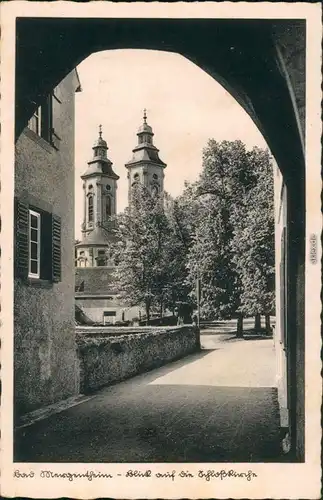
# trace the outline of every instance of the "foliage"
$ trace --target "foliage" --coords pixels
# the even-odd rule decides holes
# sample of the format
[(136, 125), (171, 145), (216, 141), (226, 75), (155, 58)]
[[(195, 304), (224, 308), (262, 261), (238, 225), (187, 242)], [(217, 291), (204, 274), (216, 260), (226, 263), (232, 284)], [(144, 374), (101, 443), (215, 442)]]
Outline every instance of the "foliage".
[(258, 181), (248, 190), (232, 212), (232, 217), (234, 228), (234, 235), (232, 241), (232, 249), (234, 257), (234, 262), (238, 271), (242, 285), (241, 304), (240, 310), (246, 315), (271, 314), (274, 308), (274, 291), (275, 269), (274, 242), (274, 202), (272, 165), (269, 152), (254, 148), (249, 154), (249, 162), (253, 166)]
[(192, 292), (194, 296), (193, 282), (199, 277), (201, 290), (201, 315), (211, 319), (230, 317), (236, 310), (239, 304), (240, 288), (239, 276), (235, 268), (230, 244), (233, 232), (232, 223), (230, 216), (232, 204), (236, 203), (243, 191), (243, 186), (254, 181), (253, 173), (248, 169), (247, 154), (244, 144), (240, 141), (224, 141), (220, 143), (211, 139), (203, 152), (203, 163), (202, 172), (196, 190), (199, 200), (199, 212), (196, 224), (194, 242), (190, 250), (188, 263), (190, 280), (192, 284)]
[(146, 188), (139, 184), (133, 188), (131, 206), (119, 216), (118, 225), (120, 256), (116, 276), (122, 295), (129, 305), (145, 304), (148, 319), (153, 308), (161, 312), (166, 308), (174, 311), (176, 304), (197, 303), (196, 284), (199, 278), (201, 292), (200, 299), (201, 315), (207, 318), (227, 318), (238, 312), (245, 315), (268, 314), (272, 311), (274, 298), (274, 234), (272, 169), (269, 153), (258, 148), (248, 151), (241, 141), (221, 141), (210, 140), (203, 152), (202, 172), (197, 182), (190, 184), (186, 183), (183, 193), (174, 199), (165, 193), (153, 197)]
[(167, 224), (162, 205), (162, 199), (158, 197), (152, 197), (147, 189), (139, 184), (132, 189), (132, 197), (131, 206), (126, 209), (124, 213), (119, 216), (118, 223), (118, 229), (120, 257), (119, 263), (116, 269), (116, 280), (125, 301), (130, 305), (144, 304), (148, 320), (156, 291), (163, 278), (163, 263), (166, 247), (164, 236)]
[(174, 310), (176, 302), (183, 299), (187, 294), (185, 283), (185, 246), (175, 222), (176, 205), (170, 196), (165, 193), (159, 196), (152, 196), (144, 186), (139, 184), (133, 189), (131, 206), (119, 217), (118, 230), (120, 242), (120, 260), (116, 273), (116, 278), (123, 297), (130, 305), (139, 304), (145, 304), (147, 319), (149, 319), (152, 308), (158, 308), (161, 312), (165, 307)]
[(167, 243), (167, 252), (165, 265), (166, 269), (165, 278), (166, 285), (164, 289), (165, 290), (164, 301), (165, 306), (174, 312), (175, 307), (180, 303), (187, 303), (191, 301), (189, 294), (190, 292), (190, 285), (187, 279), (188, 272), (187, 269), (187, 257), (192, 238), (191, 217), (192, 213), (189, 212), (188, 200), (185, 195), (175, 200), (166, 194), (165, 212), (168, 223), (168, 231), (165, 236)]
[(237, 277), (231, 264), (231, 257), (228, 246), (228, 235), (225, 222), (221, 216), (221, 212), (215, 199), (211, 198), (200, 203), (200, 211), (198, 223), (189, 255), (188, 261), (189, 277), (192, 287), (192, 295), (196, 297), (196, 280), (199, 279), (201, 292), (200, 297), (200, 310), (201, 316), (211, 319), (230, 317), (237, 307), (237, 300), (239, 293)]
[(199, 200), (194, 232), (188, 258), (189, 277), (193, 297), (195, 293), (194, 283), (199, 276), (201, 291), (201, 315), (211, 319), (229, 317), (236, 312), (251, 315), (261, 312), (266, 314), (273, 309), (274, 255), (273, 183), (269, 153), (258, 148), (248, 152), (241, 141), (221, 141), (210, 140), (203, 152), (203, 166), (199, 181), (195, 186), (195, 193)]

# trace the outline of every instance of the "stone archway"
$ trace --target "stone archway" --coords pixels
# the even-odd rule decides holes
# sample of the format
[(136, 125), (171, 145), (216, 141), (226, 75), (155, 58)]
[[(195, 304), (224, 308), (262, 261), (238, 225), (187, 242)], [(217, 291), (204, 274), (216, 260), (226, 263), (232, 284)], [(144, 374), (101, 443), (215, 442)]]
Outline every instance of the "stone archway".
[(91, 19), (19, 18), (17, 23), (16, 110), (16, 138), (18, 138), (36, 108), (53, 88), (78, 64), (91, 53), (107, 49), (138, 48), (177, 52), (191, 60), (215, 79), (236, 99), (251, 117), (263, 135), (276, 159), (287, 187), (287, 233), (288, 289), (287, 322), (290, 339), (288, 360), (291, 404), (291, 427), (293, 443), (297, 443), (297, 455), (301, 458), (304, 452), (304, 349), (305, 225), (305, 174), (304, 141), (305, 91), (304, 78), (305, 56), (305, 22), (256, 20), (176, 19)]

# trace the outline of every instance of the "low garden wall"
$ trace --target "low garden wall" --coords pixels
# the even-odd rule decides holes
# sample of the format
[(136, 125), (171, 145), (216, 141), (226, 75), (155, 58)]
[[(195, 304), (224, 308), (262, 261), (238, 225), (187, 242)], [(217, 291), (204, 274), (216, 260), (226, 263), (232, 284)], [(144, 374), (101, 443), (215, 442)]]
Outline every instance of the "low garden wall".
[(77, 342), (80, 367), (81, 390), (83, 394), (90, 393), (104, 386), (118, 382), (130, 377), (153, 369), (197, 351), (200, 349), (200, 340), (199, 331), (195, 326), (185, 326), (173, 327), (109, 328), (87, 328), (77, 327)]

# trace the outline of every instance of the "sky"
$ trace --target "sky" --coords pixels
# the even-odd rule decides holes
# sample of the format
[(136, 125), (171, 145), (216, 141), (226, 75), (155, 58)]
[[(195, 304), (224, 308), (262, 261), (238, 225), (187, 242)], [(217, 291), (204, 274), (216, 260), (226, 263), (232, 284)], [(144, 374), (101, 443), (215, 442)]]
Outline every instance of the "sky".
[(75, 174), (75, 237), (80, 239), (81, 233), (80, 228), (83, 212), (83, 195), (81, 175), (85, 172), (88, 162), (92, 157), (92, 146), (98, 135), (99, 125), (102, 124), (102, 137), (108, 142), (108, 156), (113, 163), (114, 170), (120, 177), (118, 184), (117, 212), (122, 211), (127, 205), (127, 181), (125, 163), (132, 157), (132, 150), (137, 144), (137, 131), (143, 120), (143, 109), (147, 109), (147, 123), (153, 128), (155, 145), (160, 151), (159, 156), (166, 164), (164, 189), (174, 196), (180, 194), (183, 189), (185, 180), (194, 181), (198, 178), (202, 165), (202, 151), (210, 138), (220, 141), (241, 139), (249, 149), (256, 145), (265, 148), (266, 144), (261, 134), (249, 116), (228, 92), (210, 76), (196, 65), (181, 55), (167, 52), (144, 50), (110, 50), (92, 54), (77, 67), (82, 89), (81, 93), (76, 93)]

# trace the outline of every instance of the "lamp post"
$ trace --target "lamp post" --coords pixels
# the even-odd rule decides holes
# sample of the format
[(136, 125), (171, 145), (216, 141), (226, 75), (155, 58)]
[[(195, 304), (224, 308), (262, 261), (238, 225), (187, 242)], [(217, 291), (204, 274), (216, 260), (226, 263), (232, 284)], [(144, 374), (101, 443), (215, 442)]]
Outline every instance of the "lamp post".
[(197, 273), (196, 283), (196, 287), (197, 305), (197, 325), (199, 329), (200, 327), (200, 280), (199, 273)]

